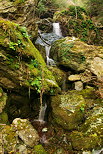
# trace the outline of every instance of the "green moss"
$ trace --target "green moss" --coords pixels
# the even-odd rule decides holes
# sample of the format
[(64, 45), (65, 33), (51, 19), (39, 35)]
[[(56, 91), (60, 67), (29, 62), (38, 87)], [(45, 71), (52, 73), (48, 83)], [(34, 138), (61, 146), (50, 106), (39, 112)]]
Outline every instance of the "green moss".
[[(27, 86), (28, 86), (27, 81), (29, 83), (30, 83), (29, 80), (33, 81), (34, 80), (39, 76), (43, 79), (43, 83), (44, 85), (45, 91), (49, 91), (49, 87), (53, 87), (57, 88), (58, 86), (52, 74), (47, 68), (46, 64), (43, 59), (41, 55), (37, 49), (35, 47), (30, 40), (25, 27), (20, 27), (19, 25), (6, 20), (0, 20), (0, 33), (2, 37), (0, 39), (0, 45), (6, 49), (5, 51), (9, 56), (6, 62), (12, 69), (17, 69), (23, 72), (23, 69), (26, 71), (27, 68), (28, 72), (30, 71), (29, 79), (24, 81)], [(29, 85), (30, 86), (32, 86), (33, 88), (37, 88), (35, 86)], [(29, 64), (25, 66), (26, 65), (24, 64), (28, 62)], [(53, 82), (49, 82), (50, 79)], [(23, 62), (22, 59), (23, 57), (23, 59), (25, 62)], [(31, 64), (31, 60), (32, 58), (32, 62)], [(22, 66), (23, 68), (21, 68), (21, 64)], [(21, 59), (21, 63), (20, 61)]]
[(84, 118), (84, 114), (86, 113), (82, 112), (81, 112), (80, 108), (83, 106), (85, 109), (85, 102), (84, 98), (80, 95), (76, 94), (73, 92), (72, 94), (62, 95), (53, 96), (51, 102), (52, 102), (53, 114), (54, 120), (57, 124), (61, 125), (64, 129), (72, 130), (73, 129), (78, 129), (78, 125), (82, 122)]
[(8, 152), (12, 152), (10, 151), (14, 152), (14, 148), (17, 143), (17, 138), (16, 133), (14, 128), (7, 125), (5, 126), (4, 127), (2, 131), (3, 137), (4, 137), (4, 141), (5, 141), (3, 145), (4, 150)]
[(4, 124), (8, 124), (8, 117), (7, 113), (3, 112), (0, 114), (0, 123)]
[(86, 136), (81, 132), (74, 131), (73, 134), (72, 132), (70, 138), (71, 136), (72, 146), (75, 150), (90, 150), (94, 149), (99, 146), (100, 141), (98, 136), (95, 134), (89, 135), (91, 136)]
[(12, 0), (14, 3), (16, 5), (24, 3), (26, 0)]
[(34, 150), (35, 154), (47, 154), (47, 153), (43, 147), (42, 145), (36, 145), (34, 148)]
[[(7, 101), (7, 94), (3, 92), (2, 88), (0, 88), (0, 113), (2, 113), (3, 110), (6, 104), (6, 101)], [(1, 116), (2, 117), (2, 116)], [(2, 119), (2, 118), (1, 119)], [(4, 120), (5, 121), (5, 120)]]

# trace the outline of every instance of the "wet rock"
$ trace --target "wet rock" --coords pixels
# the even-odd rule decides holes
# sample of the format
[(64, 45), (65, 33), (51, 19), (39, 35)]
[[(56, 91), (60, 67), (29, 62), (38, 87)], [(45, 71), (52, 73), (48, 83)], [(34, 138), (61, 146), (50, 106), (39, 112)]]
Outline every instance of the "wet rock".
[(82, 89), (83, 91), (83, 83), (80, 81), (78, 81), (74, 83), (75, 85), (75, 90), (81, 91)]
[(32, 147), (38, 143), (39, 141), (39, 136), (37, 132), (33, 127), (28, 120), (24, 119), (17, 118), (13, 120), (13, 124), (16, 129), (16, 132), (17, 134), (21, 139), (27, 146)]
[(52, 21), (53, 23), (52, 18), (45, 18), (43, 19), (42, 19), (37, 22), (38, 26), (38, 27), (41, 31), (45, 33), (49, 33), (52, 32), (53, 27), (52, 26)]

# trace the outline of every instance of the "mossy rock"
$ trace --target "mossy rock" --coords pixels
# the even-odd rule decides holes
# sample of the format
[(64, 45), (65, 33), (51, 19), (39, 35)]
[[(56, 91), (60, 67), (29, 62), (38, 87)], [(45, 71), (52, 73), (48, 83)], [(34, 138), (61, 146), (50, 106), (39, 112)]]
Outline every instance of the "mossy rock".
[(64, 33), (64, 35), (69, 36), (74, 36), (79, 38), (83, 41), (89, 44), (100, 44), (101, 38), (100, 34), (100, 30), (98, 29), (90, 18), (87, 14), (85, 9), (79, 6), (76, 6), (77, 14), (75, 10), (75, 6), (70, 6), (67, 10), (57, 11), (54, 15), (53, 19), (55, 20), (53, 21), (57, 21), (60, 22)]
[(91, 63), (94, 57), (97, 56), (99, 57), (103, 56), (103, 48), (102, 46), (98, 46), (88, 45), (85, 43), (81, 41), (77, 38), (73, 37), (65, 37), (65, 38), (55, 41), (52, 45), (50, 55), (57, 63), (57, 65), (63, 66), (67, 68), (71, 68), (72, 70), (79, 71), (84, 71)]
[(35, 154), (47, 154), (47, 153), (43, 147), (42, 145), (37, 145), (33, 148), (35, 149), (33, 150)]
[(3, 92), (2, 88), (0, 88), (0, 112), (1, 114), (6, 104), (7, 98), (7, 94)]
[[(51, 87), (52, 88), (57, 88), (58, 86), (51, 72), (48, 70), (46, 65), (41, 55), (37, 49), (35, 47), (30, 40), (25, 28), (26, 27), (21, 27), (17, 24), (9, 21), (7, 20), (2, 20), (4, 19), (0, 20), (0, 33), (2, 37), (0, 38), (0, 42), (1, 48), (0, 46), (1, 53), (1, 57), (0, 55), (1, 61), (1, 65), (0, 65), (2, 72), (2, 76), (0, 76), (1, 81), (1, 85), (5, 88), (10, 89), (14, 89), (16, 90), (21, 88), (19, 87), (31, 87), (31, 89), (33, 89), (38, 90), (41, 86), (41, 80), (43, 79), (42, 85), (45, 90), (43, 91), (49, 91)], [(3, 72), (7, 71), (7, 73), (6, 74)], [(5, 47), (5, 51), (4, 49)]]
[(98, 134), (92, 134), (88, 136), (83, 134), (82, 132), (74, 131), (73, 131), (70, 136), (71, 137), (71, 141), (73, 149), (80, 151), (78, 150), (91, 150), (91, 152), (94, 148), (95, 149), (100, 146), (100, 138), (96, 135)]
[[(53, 123), (54, 123), (61, 126), (63, 128), (69, 130), (77, 129), (78, 130), (84, 130), (81, 128), (87, 128), (87, 124), (85, 127), (85, 120), (92, 116), (92, 114), (94, 111), (94, 106), (102, 107), (102, 100), (97, 99), (96, 95), (94, 95), (95, 91), (93, 88), (89, 88), (87, 89), (86, 89), (79, 91), (74, 90), (66, 92), (65, 94), (54, 96), (51, 97), (52, 115), (53, 121), (52, 119)], [(88, 127), (90, 127), (90, 122), (88, 122)], [(83, 126), (81, 125), (82, 123), (83, 125)]]
[[(65, 129), (71, 130), (76, 129), (78, 129), (78, 125), (81, 124), (84, 119), (85, 102), (85, 99), (81, 96), (83, 95), (79, 95), (73, 92), (72, 94), (67, 94), (55, 96), (52, 96), (51, 99), (52, 113), (54, 121), (55, 122), (59, 125)], [(81, 108), (83, 108), (84, 109), (82, 112)]]
[(81, 131), (73, 131), (70, 136), (73, 148), (73, 149), (78, 150), (91, 150), (101, 148), (103, 145), (103, 128), (102, 130), (103, 126), (103, 110), (102, 106), (96, 106), (98, 107), (94, 107), (93, 111), (92, 109), (92, 114), (90, 114), (90, 116), (86, 119), (85, 123), (81, 126)]
[(61, 87), (62, 91), (63, 89), (64, 83), (66, 80), (67, 79), (66, 72), (65, 72), (61, 70), (57, 67), (48, 67), (48, 69), (52, 72), (54, 77), (55, 77), (56, 82), (58, 83), (59, 87)]
[[(12, 151), (13, 153), (16, 149), (16, 145), (18, 141), (17, 135), (15, 129), (12, 127), (8, 125), (5, 125), (4, 127), (3, 125), (2, 132), (1, 131), (3, 138), (3, 147), (5, 152), (11, 152)], [(15, 146), (15, 150), (14, 149)]]
[(2, 112), (0, 115), (0, 123), (3, 124), (8, 124), (9, 123), (8, 120), (8, 116), (6, 112)]

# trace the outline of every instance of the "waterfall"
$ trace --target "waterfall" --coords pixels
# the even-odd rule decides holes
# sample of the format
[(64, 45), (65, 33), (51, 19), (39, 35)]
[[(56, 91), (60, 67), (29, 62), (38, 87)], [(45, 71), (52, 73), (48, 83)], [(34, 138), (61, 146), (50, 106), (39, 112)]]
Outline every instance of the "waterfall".
[(47, 45), (45, 46), (46, 56), (47, 57), (49, 57), (50, 51), (51, 46)]
[(46, 102), (44, 106), (42, 105), (40, 109), (38, 120), (42, 122), (44, 122), (45, 113), (47, 106)]
[(60, 24), (58, 23), (53, 23), (53, 32), (57, 35), (61, 37), (62, 37), (62, 33), (60, 28)]
[(49, 58), (50, 50), (51, 46), (47, 45), (45, 47), (46, 55), (47, 65), (55, 65), (55, 63), (53, 59)]

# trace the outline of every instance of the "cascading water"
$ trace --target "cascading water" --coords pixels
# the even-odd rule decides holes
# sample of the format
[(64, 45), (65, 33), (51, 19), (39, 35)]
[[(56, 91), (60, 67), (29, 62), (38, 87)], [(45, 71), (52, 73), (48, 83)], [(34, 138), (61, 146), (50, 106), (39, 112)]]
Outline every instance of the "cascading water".
[(47, 45), (45, 46), (46, 56), (48, 56), (49, 58), (50, 50), (51, 46)]
[(47, 45), (46, 44), (45, 49), (46, 53), (47, 65), (55, 65), (55, 63), (53, 59), (49, 58), (50, 50), (51, 46)]
[[(56, 40), (60, 39), (61, 37), (62, 39), (62, 35), (59, 23), (53, 23), (53, 32), (51, 33), (41, 33), (40, 29), (39, 32), (38, 30), (39, 36), (37, 40), (36, 40), (35, 44), (39, 44), (45, 47), (46, 57), (47, 61), (47, 65), (55, 65), (55, 64), (54, 60), (49, 57), (50, 53), (51, 44)], [(43, 107), (43, 104), (40, 108), (39, 117), (38, 116), (38, 121), (43, 122), (44, 120), (45, 113), (47, 106), (47, 105), (46, 103)]]
[[(47, 65), (55, 65), (55, 63), (53, 59), (49, 58), (50, 50), (51, 46), (46, 45), (45, 48), (47, 61)], [(60, 24), (58, 23), (53, 23), (53, 33), (60, 37), (62, 37), (62, 33), (60, 28)]]
[(47, 106), (46, 102), (44, 106), (42, 105), (41, 109), (40, 110), (38, 120), (42, 122), (44, 122), (45, 113)]
[(57, 35), (61, 37), (62, 37), (62, 33), (60, 28), (60, 24), (58, 23), (53, 23), (53, 32)]

